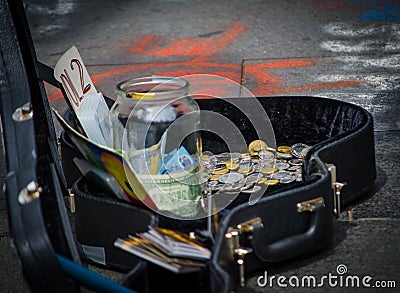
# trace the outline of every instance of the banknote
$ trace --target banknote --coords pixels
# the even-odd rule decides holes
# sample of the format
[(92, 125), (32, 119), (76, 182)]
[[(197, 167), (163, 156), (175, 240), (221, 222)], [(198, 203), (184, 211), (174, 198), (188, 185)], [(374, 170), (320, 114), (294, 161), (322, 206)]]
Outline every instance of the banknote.
[(197, 215), (199, 202), (202, 192), (202, 188), (199, 180), (200, 168), (199, 165), (190, 172), (184, 171), (171, 174), (153, 175), (138, 175), (138, 178), (148, 192), (152, 199), (160, 210), (168, 211), (180, 217), (193, 217)]

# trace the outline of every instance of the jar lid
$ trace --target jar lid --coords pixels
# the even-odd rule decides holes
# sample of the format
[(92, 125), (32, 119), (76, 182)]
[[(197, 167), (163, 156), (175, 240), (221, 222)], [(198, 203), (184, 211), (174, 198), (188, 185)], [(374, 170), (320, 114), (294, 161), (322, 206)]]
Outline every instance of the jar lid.
[(116, 90), (117, 93), (123, 95), (128, 98), (139, 99), (160, 99), (172, 97), (179, 97), (188, 95), (190, 84), (186, 79), (176, 77), (160, 76), (152, 76), (150, 77), (145, 77), (129, 79), (122, 82), (117, 85)]

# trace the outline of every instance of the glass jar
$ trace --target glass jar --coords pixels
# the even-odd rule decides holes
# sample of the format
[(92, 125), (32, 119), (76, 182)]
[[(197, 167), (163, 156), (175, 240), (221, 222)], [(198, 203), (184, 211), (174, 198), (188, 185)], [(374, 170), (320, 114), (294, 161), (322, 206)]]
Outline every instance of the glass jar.
[[(194, 211), (194, 206), (201, 194), (201, 181), (202, 177), (200, 165), (201, 144), (200, 131), (200, 113), (198, 105), (189, 95), (190, 82), (181, 78), (154, 76), (127, 80), (118, 84), (116, 88), (117, 99), (110, 111), (113, 145), (114, 149), (122, 151), (127, 155), (134, 170), (141, 182), (160, 209), (174, 210), (172, 213), (191, 216)], [(188, 211), (188, 200), (192, 202)], [(175, 201), (182, 201), (181, 205)], [(167, 181), (169, 186), (164, 185)]]

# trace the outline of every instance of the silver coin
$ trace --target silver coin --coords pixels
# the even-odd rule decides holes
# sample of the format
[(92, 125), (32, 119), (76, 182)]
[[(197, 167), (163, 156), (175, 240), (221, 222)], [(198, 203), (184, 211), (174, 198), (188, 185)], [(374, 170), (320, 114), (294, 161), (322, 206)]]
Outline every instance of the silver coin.
[(288, 176), (290, 177), (287, 177), (280, 179), (280, 183), (283, 184), (288, 184), (294, 182), (296, 179), (296, 177), (292, 176)]
[(239, 160), (241, 157), (241, 153), (230, 153), (231, 160), (235, 163), (239, 162)]
[(253, 193), (258, 191), (261, 190), (261, 186), (255, 185), (252, 188), (248, 189), (242, 189), (241, 192), (244, 193)]
[(229, 161), (231, 160), (231, 158), (230, 153), (223, 153), (213, 156), (216, 158), (217, 162), (217, 164), (224, 164)]
[(294, 157), (290, 154), (283, 153), (277, 152), (276, 158), (277, 157), (279, 159), (290, 159)]
[(248, 168), (253, 166), (254, 164), (251, 162), (241, 162), (239, 165), (239, 169), (242, 168)]
[(240, 158), (239, 163), (242, 164), (251, 163), (251, 158), (250, 156), (248, 157), (244, 157)]
[(250, 175), (245, 179), (246, 184), (254, 183), (258, 182), (261, 178), (263, 178), (264, 175), (261, 173), (254, 173)]
[(294, 165), (290, 166), (288, 169), (287, 167), (287, 171), (295, 172), (300, 171), (301, 173), (301, 166), (299, 165)]
[(215, 186), (219, 184), (218, 181), (211, 181), (207, 184), (210, 186)]
[(244, 186), (244, 182), (239, 182), (241, 181), (231, 184), (224, 184), (222, 188), (221, 189), (221, 190), (226, 191), (238, 191)]
[(282, 163), (280, 162), (275, 164), (275, 168), (278, 168), (280, 170), (284, 170), (290, 167), (291, 166), (287, 163)]
[(304, 156), (302, 154), (303, 149), (309, 147), (308, 145), (301, 143), (297, 143), (293, 145), (292, 145), (290, 149), (290, 151), (293, 156), (297, 158), (303, 158)]
[(288, 161), (289, 164), (295, 166), (301, 166), (302, 164), (302, 159), (298, 159), (298, 158), (296, 159), (292, 159)]
[(258, 157), (261, 159), (274, 159), (275, 157), (275, 153), (271, 151), (262, 149), (258, 153)]
[(271, 175), (270, 178), (279, 180), (284, 178), (287, 177), (291, 176), (291, 173), (287, 171), (278, 171), (278, 172)]
[(244, 178), (244, 175), (236, 172), (231, 172), (220, 176), (218, 179), (219, 182), (228, 184), (232, 184), (238, 182)]
[(210, 186), (210, 188), (212, 191), (216, 191), (220, 190), (225, 186), (222, 184), (216, 184), (218, 185), (214, 185)]

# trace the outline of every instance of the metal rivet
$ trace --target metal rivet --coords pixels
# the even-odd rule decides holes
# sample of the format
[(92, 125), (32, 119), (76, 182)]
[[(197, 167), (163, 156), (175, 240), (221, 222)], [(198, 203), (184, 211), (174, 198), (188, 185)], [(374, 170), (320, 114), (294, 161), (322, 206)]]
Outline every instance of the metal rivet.
[(30, 102), (27, 103), (23, 105), (23, 106), (16, 109), (12, 116), (13, 120), (19, 122), (25, 121), (31, 119), (33, 116), (33, 111), (32, 106)]
[(43, 188), (39, 187), (37, 183), (33, 181), (30, 181), (25, 188), (21, 190), (18, 196), (18, 200), (20, 204), (25, 204), (29, 203), (33, 200), (39, 198), (41, 191), (42, 193), (42, 189)]

